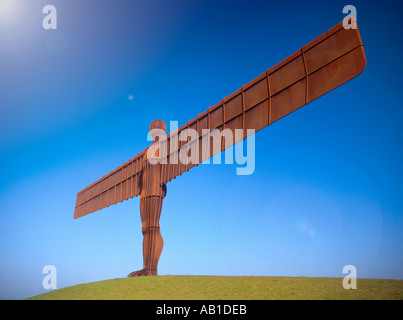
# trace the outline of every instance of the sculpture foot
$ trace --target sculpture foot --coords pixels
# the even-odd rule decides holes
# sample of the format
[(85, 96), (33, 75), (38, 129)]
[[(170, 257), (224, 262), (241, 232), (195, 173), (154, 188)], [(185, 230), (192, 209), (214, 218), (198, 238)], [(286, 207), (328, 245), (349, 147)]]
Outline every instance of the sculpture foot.
[(136, 271), (131, 272), (127, 277), (131, 277), (146, 276), (156, 276), (157, 274), (157, 270), (152, 268), (143, 268), (143, 269)]

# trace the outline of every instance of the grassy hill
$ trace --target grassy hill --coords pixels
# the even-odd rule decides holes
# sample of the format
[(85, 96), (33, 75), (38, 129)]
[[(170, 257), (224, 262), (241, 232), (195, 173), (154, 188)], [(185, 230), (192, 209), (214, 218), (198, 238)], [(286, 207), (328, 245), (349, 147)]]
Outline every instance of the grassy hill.
[(197, 300), (207, 299), (222, 300), (227, 299), (231, 300), (246, 299), (334, 299), (403, 299), (403, 280), (357, 279), (357, 290), (345, 290), (342, 285), (342, 278), (281, 277), (229, 276), (158, 276), (156, 277), (121, 278), (71, 286), (29, 298), (47, 300), (61, 299), (65, 300), (76, 299), (84, 300), (91, 299), (118, 299), (165, 300), (176, 299)]

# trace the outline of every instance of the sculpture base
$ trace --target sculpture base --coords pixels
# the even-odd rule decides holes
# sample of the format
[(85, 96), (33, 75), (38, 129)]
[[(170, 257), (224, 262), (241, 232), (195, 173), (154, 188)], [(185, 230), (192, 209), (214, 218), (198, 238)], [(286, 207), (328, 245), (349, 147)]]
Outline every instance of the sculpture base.
[(143, 268), (143, 269), (136, 271), (131, 272), (127, 277), (129, 278), (130, 277), (147, 276), (158, 276), (157, 269), (149, 268)]

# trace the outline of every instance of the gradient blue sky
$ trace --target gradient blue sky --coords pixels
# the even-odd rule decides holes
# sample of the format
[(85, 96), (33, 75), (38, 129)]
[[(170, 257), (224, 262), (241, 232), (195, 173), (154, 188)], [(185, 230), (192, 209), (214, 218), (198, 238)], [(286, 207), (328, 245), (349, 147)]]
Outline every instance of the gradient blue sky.
[[(49, 263), (57, 268), (58, 288), (86, 282), (122, 277), (142, 267), (142, 239), (138, 197), (73, 221), (75, 193), (129, 159), (149, 145), (147, 134), (150, 122), (156, 118), (179, 121), (179, 125), (188, 121), (344, 19), (343, 6), (350, 4), (356, 5), (359, 26), (367, 59), (367, 67), (360, 76), (256, 134), (256, 170), (251, 176), (236, 176), (236, 165), (200, 166), (169, 183), (160, 223), (165, 243), (159, 265), (159, 274), (300, 276), (343, 277), (343, 265), (356, 265), (358, 277), (403, 279), (402, 163), (403, 155), (401, 75), (402, 71), (402, 1), (171, 1), (101, 1), (13, 0), (9, 7), (6, 0), (0, 1), (0, 299), (19, 299), (42, 293), (42, 268)], [(42, 8), (48, 4), (56, 5), (58, 30), (44, 30)]]

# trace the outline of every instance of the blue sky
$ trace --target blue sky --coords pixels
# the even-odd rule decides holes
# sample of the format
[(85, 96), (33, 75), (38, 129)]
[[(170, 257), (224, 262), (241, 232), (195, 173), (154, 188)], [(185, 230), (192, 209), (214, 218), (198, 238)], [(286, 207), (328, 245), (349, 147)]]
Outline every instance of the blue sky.
[[(159, 265), (159, 274), (299, 276), (342, 277), (344, 265), (356, 265), (358, 277), (403, 279), (402, 162), (403, 156), (401, 75), (403, 71), (401, 34), (400, 1), (217, 1), (102, 1), (12, 0), (0, 0), (0, 299), (19, 299), (42, 293), (43, 266), (51, 264), (57, 268), (57, 288), (88, 282), (122, 277), (142, 267), (142, 238), (138, 197), (73, 221), (74, 204), (77, 192), (134, 156), (148, 146), (147, 135), (150, 122), (157, 118), (185, 123), (344, 19), (343, 7), (351, 3), (356, 7), (359, 27), (367, 59), (367, 67), (360, 76), (256, 134), (256, 171), (250, 176), (236, 176), (236, 164), (200, 166), (169, 183), (160, 222), (164, 245)], [(57, 9), (57, 30), (44, 30), (42, 7), (52, 3)]]

